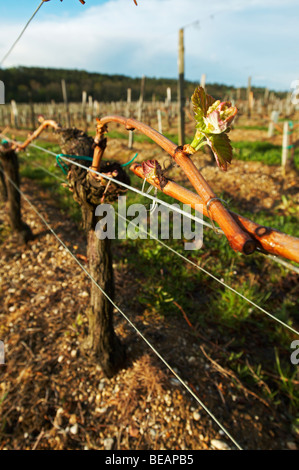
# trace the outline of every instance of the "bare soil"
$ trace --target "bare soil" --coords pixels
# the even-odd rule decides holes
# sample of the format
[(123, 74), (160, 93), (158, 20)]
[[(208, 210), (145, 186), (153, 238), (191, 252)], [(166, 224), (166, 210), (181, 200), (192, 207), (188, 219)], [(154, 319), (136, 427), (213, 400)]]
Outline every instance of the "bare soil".
[[(8, 224), (7, 214), (4, 206), (0, 206), (0, 338), (5, 340), (6, 365), (0, 367), (0, 449), (108, 449), (131, 450), (148, 449), (197, 450), (229, 447), (234, 448), (233, 444), (129, 325), (119, 313), (115, 311), (115, 328), (128, 352), (127, 367), (110, 380), (105, 378), (100, 367), (81, 351), (80, 346), (86, 337), (88, 324), (85, 312), (88, 306), (90, 282), (77, 264), (47, 229), (27, 202), (23, 202), (24, 221), (29, 224), (37, 238), (25, 246), (20, 246), (7, 228)], [(135, 299), (138, 293), (134, 268), (130, 269), (121, 262), (126, 255), (124, 247), (118, 246), (113, 253), (116, 284), (116, 302), (192, 390), (215, 415), (244, 449), (289, 449), (298, 446), (298, 437), (291, 428), (292, 417), (286, 403), (277, 407), (263, 398), (263, 382), (251, 388), (244, 384), (226, 364), (221, 365), (221, 352), (226, 352), (234, 339), (230, 330), (224, 336), (214, 330), (202, 331), (200, 325), (189, 326), (184, 317), (166, 319), (145, 310)], [(216, 193), (223, 191), (229, 196), (236, 197), (254, 212), (272, 207), (280, 202), (282, 189), (295, 197), (298, 192), (298, 181), (294, 172), (282, 179), (280, 171), (255, 162), (235, 162), (226, 174), (202, 160), (197, 163), (204, 167), (203, 174), (212, 185)], [(84, 266), (86, 266), (86, 248), (85, 237), (78, 227), (62, 213), (45, 191), (31, 181), (25, 179), (20, 187)], [(121, 141), (110, 141), (106, 155), (125, 162), (132, 154)], [(151, 144), (136, 144), (134, 151), (140, 150), (140, 161), (149, 158), (165, 158), (165, 154)], [(263, 348), (253, 331), (248, 331), (251, 347)], [(288, 282), (294, 282), (294, 276), (290, 275)]]

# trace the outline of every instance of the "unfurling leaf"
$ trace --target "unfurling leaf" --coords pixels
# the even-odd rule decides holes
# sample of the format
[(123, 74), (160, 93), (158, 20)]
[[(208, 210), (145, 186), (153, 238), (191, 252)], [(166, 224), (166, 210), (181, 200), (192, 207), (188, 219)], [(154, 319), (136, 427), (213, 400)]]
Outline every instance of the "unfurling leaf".
[(202, 87), (198, 87), (193, 94), (191, 100), (192, 100), (195, 116), (199, 115), (200, 116), (205, 117), (208, 111), (208, 110), (213, 104), (216, 100), (211, 96), (205, 93), (205, 91)]
[(232, 148), (227, 134), (230, 130), (230, 126), (237, 112), (237, 107), (231, 106), (231, 102), (224, 102), (216, 101), (212, 96), (208, 95), (202, 87), (198, 87), (192, 96), (193, 109), (195, 114), (196, 126), (197, 130), (192, 143), (187, 147), (196, 151), (207, 143), (210, 146), (214, 154), (218, 166), (223, 170), (227, 170), (227, 163), (230, 163), (232, 159)]
[(156, 178), (157, 176), (161, 175), (162, 171), (162, 169), (160, 165), (157, 160), (149, 160), (142, 162), (142, 167), (145, 178), (152, 179)]
[(226, 131), (229, 127), (233, 120), (237, 112), (237, 108), (232, 106), (230, 102), (224, 102), (220, 103), (220, 101), (216, 101), (208, 110), (207, 115), (203, 119), (206, 126), (206, 132), (214, 134), (219, 134)]
[(150, 183), (152, 179), (156, 184), (159, 184), (161, 189), (164, 187), (167, 182), (166, 178), (163, 175), (162, 169), (160, 165), (157, 160), (148, 160), (143, 162), (142, 163), (142, 167), (145, 179), (147, 179)]

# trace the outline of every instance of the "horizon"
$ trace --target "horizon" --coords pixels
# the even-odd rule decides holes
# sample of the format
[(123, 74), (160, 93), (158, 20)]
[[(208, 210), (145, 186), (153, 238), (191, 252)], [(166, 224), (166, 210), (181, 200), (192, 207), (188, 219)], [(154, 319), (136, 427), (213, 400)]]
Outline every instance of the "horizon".
[[(84, 72), (88, 74), (92, 74), (106, 76), (110, 77), (117, 76), (126, 78), (134, 80), (141, 80), (143, 76), (132, 76), (121, 73), (104, 73), (90, 70), (74, 68), (48, 67), (20, 65), (15, 66), (4, 68), (0, 68), (0, 74), (2, 70), (7, 70), (15, 68), (41, 69), (46, 70), (46, 69), (53, 70), (59, 70), (69, 72)], [(236, 87), (235, 85), (218, 82), (212, 82), (206, 81), (205, 87), (212, 86), (223, 86), (237, 90), (238, 88), (243, 89), (247, 89), (247, 83), (240, 87)], [(146, 79), (155, 80), (170, 80), (177, 81), (178, 77), (149, 76), (145, 76), (145, 81)], [(273, 89), (268, 88), (269, 92), (287, 93), (291, 90), (279, 90)], [(185, 78), (185, 82), (195, 84), (197, 87), (200, 83), (200, 80), (190, 80)], [(251, 89), (265, 89), (268, 87), (253, 85), (251, 85)]]
[[(146, 77), (161, 79), (177, 79), (177, 64), (178, 30), (183, 27), (185, 32), (185, 80), (200, 83), (201, 75), (206, 73), (206, 82), (237, 88), (247, 88), (248, 76), (252, 77), (252, 88), (266, 88), (282, 92), (290, 91), (291, 83), (299, 77), (299, 71), (294, 59), (295, 48), (299, 41), (299, 32), (296, 26), (296, 15), (299, 11), (299, 6), (295, 0), (287, 0), (283, 4), (278, 0), (265, 0), (261, 6), (257, 0), (244, 1), (228, 0), (224, 8), (220, 0), (215, 0), (212, 8), (195, 0), (139, 0), (137, 8), (132, 0), (87, 0), (84, 6), (77, 0), (66, 0), (60, 2), (52, 0), (44, 3), (17, 45), (4, 63), (4, 68), (19, 67), (34, 67), (79, 70), (107, 75), (121, 75), (133, 78)], [(0, 33), (0, 58), (5, 55), (23, 28), (37, 6), (38, 0), (13, 0), (0, 6), (0, 13), (3, 23)]]

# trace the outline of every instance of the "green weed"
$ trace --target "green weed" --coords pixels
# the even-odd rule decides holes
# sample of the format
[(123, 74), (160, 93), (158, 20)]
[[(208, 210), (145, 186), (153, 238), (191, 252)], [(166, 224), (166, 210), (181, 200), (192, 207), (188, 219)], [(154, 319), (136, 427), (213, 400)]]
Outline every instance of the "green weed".
[[(228, 348), (228, 362), (242, 379), (256, 387), (259, 379), (267, 383), (267, 377), (260, 366), (264, 360), (263, 354), (278, 344), (286, 355), (292, 337), (286, 329), (272, 320), (243, 299), (202, 272), (186, 263), (182, 260), (153, 240), (127, 240), (115, 240), (114, 244), (122, 250), (122, 259), (118, 266), (125, 266), (133, 272), (138, 291), (135, 299), (145, 311), (153, 311), (166, 318), (181, 317), (181, 313), (173, 301), (177, 302), (186, 313), (192, 323), (199, 325), (204, 334), (207, 328), (221, 341), (222, 337), (236, 333), (232, 351)], [(214, 276), (222, 280), (246, 297), (272, 313), (278, 318), (290, 324), (296, 321), (298, 299), (296, 289), (284, 287), (284, 281), (289, 274), (287, 270), (258, 253), (247, 257), (232, 251), (224, 237), (220, 237), (211, 230), (204, 228), (204, 247), (197, 252), (185, 252), (182, 240), (166, 240), (167, 244), (204, 268)], [(41, 188), (46, 189), (64, 212), (79, 222), (81, 216), (79, 207), (73, 200), (72, 194), (54, 178), (32, 165), (34, 162), (63, 178), (62, 172), (57, 168), (54, 156), (44, 154), (31, 146), (21, 165), (21, 175), (35, 180)], [(260, 224), (276, 228), (292, 235), (298, 235), (298, 223), (295, 206), (290, 196), (283, 196), (280, 204), (270, 211), (259, 211), (253, 219)], [(233, 143), (238, 158), (246, 160), (259, 160), (266, 164), (280, 165), (281, 147), (265, 142), (244, 142)], [(282, 366), (276, 356), (276, 367), (282, 379), (277, 383), (278, 391), (273, 391), (272, 383), (264, 394), (273, 403), (278, 405), (284, 395), (293, 406), (298, 406), (298, 395), (292, 383), (294, 372), (291, 367)], [(264, 345), (254, 358), (256, 363), (251, 370), (246, 363), (244, 351), (251, 341), (254, 350), (255, 343)], [(150, 206), (149, 200), (129, 190), (127, 196), (127, 204), (144, 203)], [(230, 201), (230, 208), (251, 219), (252, 214), (244, 212), (238, 205), (238, 200)], [(130, 174), (131, 184), (141, 189), (142, 183), (137, 176)], [(58, 145), (39, 142), (38, 144), (59, 153)], [(112, 130), (109, 137), (127, 138), (127, 134)], [(160, 193), (157, 197), (172, 204), (177, 201)], [(78, 329), (81, 321), (80, 315), (72, 327)], [(299, 149), (296, 155), (299, 168)], [(148, 139), (140, 135), (143, 142)]]

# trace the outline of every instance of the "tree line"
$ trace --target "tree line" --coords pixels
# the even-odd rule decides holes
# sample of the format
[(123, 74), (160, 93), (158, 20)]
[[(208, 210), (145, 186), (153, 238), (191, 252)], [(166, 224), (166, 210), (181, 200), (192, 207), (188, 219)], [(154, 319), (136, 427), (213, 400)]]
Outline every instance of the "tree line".
[[(140, 94), (141, 78), (122, 75), (112, 75), (89, 72), (82, 70), (59, 69), (21, 66), (4, 69), (0, 69), (0, 79), (5, 83), (5, 99), (7, 103), (13, 99), (20, 103), (36, 102), (43, 103), (52, 101), (63, 102), (61, 84), (61, 79), (65, 80), (67, 85), (68, 101), (79, 102), (82, 98), (83, 89), (96, 100), (103, 102), (127, 100), (127, 89), (131, 88), (132, 101), (138, 101)], [(145, 77), (144, 101), (150, 101), (154, 98), (159, 101), (164, 101), (166, 96), (166, 89), (170, 87), (173, 101), (177, 99), (177, 79)], [(230, 99), (236, 97), (236, 89), (232, 86), (214, 83), (207, 85), (207, 92), (217, 99)], [(190, 97), (200, 82), (185, 81), (185, 96)], [(255, 97), (263, 97), (265, 89), (252, 87)], [(246, 99), (246, 86), (241, 91), (241, 98)], [(284, 98), (285, 93), (275, 92), (276, 96)]]

